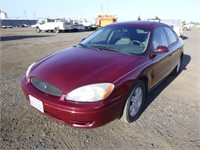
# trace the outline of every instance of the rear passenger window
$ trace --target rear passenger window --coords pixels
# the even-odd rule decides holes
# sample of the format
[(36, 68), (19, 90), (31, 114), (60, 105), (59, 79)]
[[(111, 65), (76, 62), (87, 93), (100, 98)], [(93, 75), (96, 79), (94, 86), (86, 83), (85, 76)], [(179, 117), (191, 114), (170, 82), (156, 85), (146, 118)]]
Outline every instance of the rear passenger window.
[(166, 36), (164, 30), (160, 27), (158, 28), (154, 31), (153, 42), (153, 46), (155, 50), (158, 46), (164, 46), (168, 47), (168, 44)]
[(173, 30), (167, 27), (164, 27), (165, 30), (168, 36), (170, 44), (169, 42), (169, 45), (171, 45), (177, 41), (178, 40), (178, 36), (172, 31)]

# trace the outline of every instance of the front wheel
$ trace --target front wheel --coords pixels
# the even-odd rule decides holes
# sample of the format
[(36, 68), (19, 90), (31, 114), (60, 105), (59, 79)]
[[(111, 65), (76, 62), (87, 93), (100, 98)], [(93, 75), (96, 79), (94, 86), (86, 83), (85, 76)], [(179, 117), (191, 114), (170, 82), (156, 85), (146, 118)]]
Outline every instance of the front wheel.
[(37, 27), (36, 30), (37, 33), (40, 33), (41, 31), (39, 27)]
[(129, 95), (124, 108), (122, 118), (121, 116), (121, 120), (126, 121), (124, 122), (130, 123), (136, 120), (137, 120), (140, 115), (142, 111), (142, 110), (145, 100), (146, 95), (145, 86), (144, 82), (140, 80), (138, 80), (134, 85)]
[(60, 32), (59, 28), (56, 28), (54, 29), (55, 33), (60, 33)]

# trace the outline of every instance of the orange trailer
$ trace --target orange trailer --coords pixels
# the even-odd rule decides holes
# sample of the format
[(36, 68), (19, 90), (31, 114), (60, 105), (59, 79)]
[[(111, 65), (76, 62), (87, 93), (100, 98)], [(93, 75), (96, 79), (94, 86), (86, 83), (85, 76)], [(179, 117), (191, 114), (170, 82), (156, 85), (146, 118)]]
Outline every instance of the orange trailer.
[(104, 26), (112, 23), (117, 22), (117, 17), (113, 15), (98, 15), (97, 17), (97, 21), (98, 20), (96, 25), (99, 27), (103, 27)]

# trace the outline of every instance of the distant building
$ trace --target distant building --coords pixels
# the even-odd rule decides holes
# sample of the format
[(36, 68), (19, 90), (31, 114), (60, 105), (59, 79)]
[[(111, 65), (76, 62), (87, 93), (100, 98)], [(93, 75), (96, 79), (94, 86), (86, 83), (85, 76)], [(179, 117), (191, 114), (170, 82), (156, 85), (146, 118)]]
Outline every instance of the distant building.
[(8, 18), (7, 13), (3, 11), (0, 10), (0, 19), (4, 19)]

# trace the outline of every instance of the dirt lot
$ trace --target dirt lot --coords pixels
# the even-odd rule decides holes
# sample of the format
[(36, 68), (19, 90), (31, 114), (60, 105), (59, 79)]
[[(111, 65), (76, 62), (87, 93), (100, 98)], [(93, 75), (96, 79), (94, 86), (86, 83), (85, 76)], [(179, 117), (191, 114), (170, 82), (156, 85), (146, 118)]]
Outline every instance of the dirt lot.
[(0, 92), (1, 97), (0, 101), (1, 111), (1, 145), (0, 149), (78, 149), (105, 149), (134, 149), (138, 150), (151, 149), (181, 149), (185, 150), (200, 149), (200, 67), (200, 31), (188, 31), (184, 33), (187, 38), (184, 40), (185, 44), (185, 52), (181, 74), (177, 78), (169, 77), (149, 95), (145, 110), (139, 119), (135, 122), (131, 124), (127, 124), (119, 120), (116, 120), (102, 127), (93, 129), (77, 129), (54, 121), (40, 114), (28, 104), (24, 97), (20, 86), (20, 82), (30, 64), (35, 61), (50, 54), (78, 43), (83, 38), (92, 32), (66, 33), (57, 34), (53, 33), (35, 33), (34, 29), (16, 29), (0, 29), (1, 38), (0, 59), (0, 71), (1, 75)]

